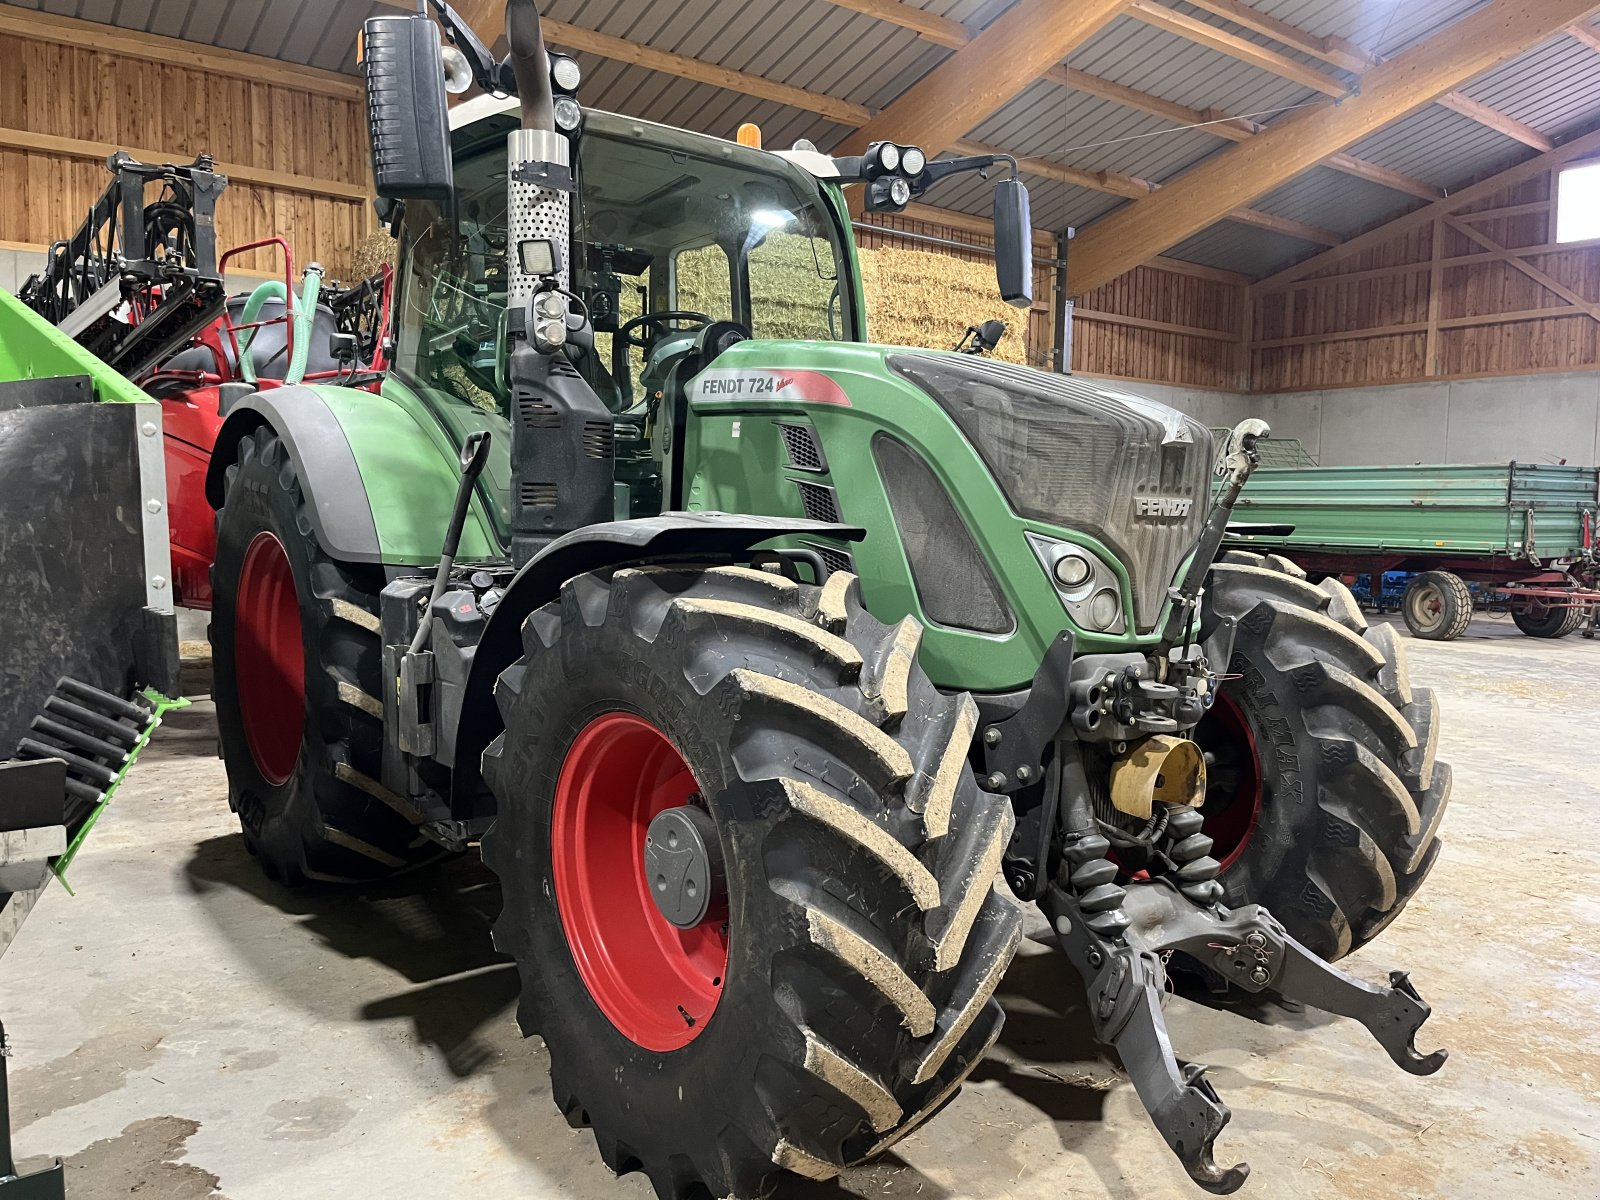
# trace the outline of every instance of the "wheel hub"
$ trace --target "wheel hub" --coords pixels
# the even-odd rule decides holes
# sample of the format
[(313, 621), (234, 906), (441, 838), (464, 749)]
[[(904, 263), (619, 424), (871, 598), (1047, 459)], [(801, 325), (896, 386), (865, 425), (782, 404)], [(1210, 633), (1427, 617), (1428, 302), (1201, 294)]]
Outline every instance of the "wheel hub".
[(235, 668), (238, 699), (246, 740), (258, 772), (273, 787), (286, 783), (299, 759), (306, 708), (304, 655), (300, 611), (292, 568), (282, 542), (272, 533), (263, 529), (248, 545), (240, 571), (235, 604)]
[(644, 855), (645, 875), (658, 910), (667, 921), (679, 929), (691, 929), (701, 924), (724, 887), (721, 852), (714, 821), (705, 810), (692, 804), (663, 810), (651, 821), (646, 834)]
[(551, 825), (551, 867), (558, 912), (575, 967), (593, 1001), (622, 1035), (645, 1049), (665, 1053), (685, 1046), (702, 1032), (720, 1000), (729, 963), (729, 913), (722, 880), (721, 846), (714, 820), (692, 799), (703, 793), (685, 760), (664, 732), (639, 715), (610, 711), (591, 720), (571, 742), (556, 782)]

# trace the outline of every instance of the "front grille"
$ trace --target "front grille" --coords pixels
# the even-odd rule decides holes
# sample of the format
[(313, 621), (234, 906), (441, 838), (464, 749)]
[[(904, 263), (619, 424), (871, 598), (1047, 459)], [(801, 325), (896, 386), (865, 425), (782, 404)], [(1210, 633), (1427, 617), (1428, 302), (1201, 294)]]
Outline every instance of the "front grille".
[(1132, 576), (1136, 625), (1142, 632), (1155, 628), (1177, 571), (1197, 539), (1208, 510), (1212, 436), (1202, 424), (1166, 406), (1080, 378), (1056, 375), (986, 359), (950, 354), (894, 354), (889, 365), (938, 402), (959, 427), (1019, 515), (1102, 540)]
[(1014, 626), (1012, 615), (981, 551), (946, 490), (925, 461), (908, 446), (882, 433), (873, 440), (873, 452), (924, 613), (932, 620), (947, 627), (999, 634), (1009, 632)]
[(796, 481), (805, 515), (809, 519), (824, 522), (837, 523), (841, 520), (835, 491), (832, 487), (801, 481)]
[(778, 427), (783, 440), (791, 467), (801, 470), (821, 472), (826, 470), (826, 463), (814, 428), (808, 424), (779, 423)]

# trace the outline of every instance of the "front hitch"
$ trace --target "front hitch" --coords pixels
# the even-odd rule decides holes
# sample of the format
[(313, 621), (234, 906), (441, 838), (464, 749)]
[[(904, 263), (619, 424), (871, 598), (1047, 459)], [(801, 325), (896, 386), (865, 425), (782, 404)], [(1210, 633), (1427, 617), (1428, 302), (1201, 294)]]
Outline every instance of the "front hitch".
[(1394, 972), (1387, 987), (1370, 985), (1328, 963), (1293, 938), (1265, 908), (1254, 904), (1231, 910), (1220, 904), (1219, 864), (1210, 856), (1211, 842), (1201, 831), (1202, 815), (1192, 807), (1169, 806), (1153, 877), (1124, 885), (1116, 881), (1122, 870), (1109, 858), (1110, 846), (1095, 818), (1080, 746), (1070, 738), (1057, 744), (1062, 838), (1059, 869), (1039, 900), (1060, 945), (1084, 981), (1095, 1037), (1116, 1050), (1154, 1124), (1196, 1185), (1221, 1196), (1238, 1191), (1250, 1174), (1246, 1163), (1220, 1168), (1214, 1159), (1215, 1143), (1232, 1116), (1198, 1064), (1184, 1062), (1174, 1053), (1161, 1008), (1169, 987), (1165, 965), (1172, 952), (1184, 952), (1250, 994), (1263, 992), (1362, 1022), (1398, 1066), (1415, 1075), (1432, 1075), (1446, 1062), (1447, 1051), (1419, 1054), (1414, 1037), (1431, 1012), (1403, 972)]

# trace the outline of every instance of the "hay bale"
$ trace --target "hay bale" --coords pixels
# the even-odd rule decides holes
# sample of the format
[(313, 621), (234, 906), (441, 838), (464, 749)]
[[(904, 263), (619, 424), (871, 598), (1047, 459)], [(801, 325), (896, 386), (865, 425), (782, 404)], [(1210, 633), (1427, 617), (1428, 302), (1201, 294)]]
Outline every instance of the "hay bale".
[(1027, 313), (1005, 304), (998, 296), (993, 263), (898, 247), (862, 248), (860, 255), (867, 306), (868, 332), (874, 343), (936, 349), (951, 349), (969, 326), (991, 319), (1003, 320), (1009, 329), (992, 357), (1021, 365), (1028, 362), (1026, 345)]

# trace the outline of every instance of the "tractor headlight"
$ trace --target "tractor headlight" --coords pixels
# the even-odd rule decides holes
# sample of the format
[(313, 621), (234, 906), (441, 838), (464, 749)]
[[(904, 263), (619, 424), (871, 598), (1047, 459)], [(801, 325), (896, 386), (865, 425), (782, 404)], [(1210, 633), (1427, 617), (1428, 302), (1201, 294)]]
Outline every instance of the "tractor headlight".
[(1103, 589), (1095, 594), (1089, 602), (1088, 613), (1090, 624), (1102, 631), (1110, 629), (1119, 620), (1121, 613), (1120, 600), (1115, 592), (1109, 589)]
[(885, 172), (894, 172), (901, 164), (901, 152), (899, 147), (892, 143), (884, 142), (878, 147), (876, 157), (878, 166)]
[(1106, 633), (1122, 633), (1125, 627), (1120, 579), (1112, 568), (1095, 552), (1084, 546), (1029, 531), (1026, 536), (1037, 558), (1054, 585), (1064, 607), (1080, 628)]
[(565, 134), (570, 135), (576, 132), (582, 124), (583, 116), (582, 108), (576, 100), (569, 96), (559, 96), (554, 100), (553, 113), (556, 128)]
[(1073, 553), (1067, 553), (1057, 560), (1053, 572), (1057, 583), (1068, 589), (1076, 589), (1088, 581), (1093, 572), (1091, 564), (1083, 556)]
[(581, 82), (582, 74), (578, 62), (573, 58), (562, 55), (550, 55), (552, 81), (558, 91), (575, 94)]
[(901, 155), (901, 168), (907, 176), (915, 177), (921, 174), (926, 166), (926, 155), (922, 149), (913, 146), (904, 148)]

